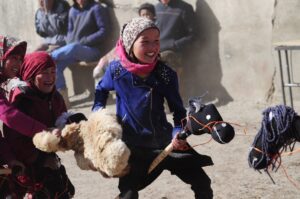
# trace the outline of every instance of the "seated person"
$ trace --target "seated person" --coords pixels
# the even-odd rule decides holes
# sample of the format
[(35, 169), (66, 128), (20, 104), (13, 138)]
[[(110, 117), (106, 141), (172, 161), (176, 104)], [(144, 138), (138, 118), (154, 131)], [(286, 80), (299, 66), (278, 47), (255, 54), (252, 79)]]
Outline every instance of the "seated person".
[(48, 51), (50, 52), (55, 49), (66, 44), (66, 38), (68, 22), (68, 14), (70, 7), (67, 1), (63, 0), (38, 0), (40, 7), (36, 12), (35, 17), (35, 27), (37, 34), (43, 38), (43, 42), (36, 49), (36, 51)]
[(68, 30), (67, 37), (67, 45), (57, 49), (52, 52), (51, 55), (57, 65), (56, 77), (57, 79), (56, 83), (56, 87), (61, 94), (64, 98), (67, 108), (69, 105), (69, 101), (67, 93), (67, 88), (64, 75), (63, 73), (66, 67), (80, 61), (85, 61), (89, 62), (98, 60), (101, 55), (101, 50), (102, 44), (105, 40), (108, 34), (109, 16), (107, 11), (105, 7), (98, 3), (93, 0), (74, 0), (74, 4), (71, 8), (69, 12)]
[[(3, 128), (5, 139), (9, 145), (14, 159), (23, 163), (25, 167), (25, 172), (19, 175), (27, 177), (22, 180), (19, 180), (16, 186), (19, 194), (17, 198), (22, 198), (28, 191), (27, 187), (35, 187), (39, 185), (37, 189), (33, 192), (35, 198), (54, 198), (58, 195), (62, 198), (68, 199), (74, 195), (75, 190), (67, 175), (64, 167), (61, 163), (59, 157), (54, 153), (46, 153), (36, 149), (32, 142), (32, 138), (21, 135), (21, 134), (5, 125)], [(49, 128), (54, 127), (57, 119), (63, 113), (67, 111), (62, 96), (55, 90), (55, 74), (56, 66), (50, 55), (45, 52), (34, 52), (34, 53), (26, 55), (22, 66), (20, 72), (22, 79), (27, 82), (28, 86), (19, 87), (12, 91), (13, 92), (12, 97), (10, 100), (12, 104), (28, 115), (42, 123)]]
[(159, 0), (155, 7), (156, 13), (156, 17), (157, 25), (160, 30), (160, 39), (161, 49), (160, 53), (161, 59), (176, 70), (180, 81), (183, 71), (182, 60), (182, 55), (193, 42), (195, 34), (195, 30), (196, 26), (195, 21), (195, 13), (192, 6), (186, 2), (181, 0)]

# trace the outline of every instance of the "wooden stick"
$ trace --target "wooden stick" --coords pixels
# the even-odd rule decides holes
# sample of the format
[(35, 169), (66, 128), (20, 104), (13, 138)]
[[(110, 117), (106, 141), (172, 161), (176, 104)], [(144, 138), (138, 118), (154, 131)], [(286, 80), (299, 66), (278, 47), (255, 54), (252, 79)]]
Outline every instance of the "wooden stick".
[(171, 142), (158, 156), (154, 159), (150, 166), (148, 170), (148, 174), (149, 174), (156, 168), (159, 163), (163, 160), (173, 151), (173, 146)]
[(7, 175), (12, 173), (12, 170), (8, 168), (1, 168), (0, 171), (0, 175)]

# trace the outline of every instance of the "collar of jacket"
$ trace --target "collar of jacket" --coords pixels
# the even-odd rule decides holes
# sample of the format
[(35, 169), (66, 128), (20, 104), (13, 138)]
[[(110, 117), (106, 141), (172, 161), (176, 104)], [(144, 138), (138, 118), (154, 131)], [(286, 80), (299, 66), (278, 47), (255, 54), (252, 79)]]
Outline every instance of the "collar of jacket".
[(78, 3), (74, 3), (74, 8), (81, 11), (85, 10), (89, 10), (96, 2), (92, 0), (88, 1), (87, 1), (85, 5), (84, 4), (83, 8), (80, 7)]

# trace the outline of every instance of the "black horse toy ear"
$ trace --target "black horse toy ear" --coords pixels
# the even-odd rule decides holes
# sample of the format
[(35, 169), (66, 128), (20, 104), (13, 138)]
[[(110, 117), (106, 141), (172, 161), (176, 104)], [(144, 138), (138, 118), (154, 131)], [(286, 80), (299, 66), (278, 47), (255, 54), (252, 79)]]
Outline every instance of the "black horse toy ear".
[(82, 113), (75, 113), (71, 115), (67, 118), (67, 120), (66, 124), (76, 123), (80, 123), (78, 122), (85, 120), (83, 121), (87, 121), (87, 120), (86, 116)]
[(196, 135), (200, 135), (206, 133), (210, 133), (211, 131), (211, 129), (215, 121), (223, 121), (222, 117), (221, 116), (215, 106), (216, 105), (210, 104), (206, 105), (202, 104), (200, 108), (197, 112), (189, 112), (188, 114), (188, 118), (189, 118), (187, 122), (188, 129), (194, 134)]
[(189, 134), (200, 135), (207, 133), (211, 134), (213, 139), (219, 143), (223, 144), (228, 143), (233, 139), (235, 134), (234, 129), (230, 124), (224, 122), (220, 114), (214, 104), (210, 104), (206, 105), (202, 104), (200, 98), (189, 99), (189, 105), (187, 121), (186, 127)]

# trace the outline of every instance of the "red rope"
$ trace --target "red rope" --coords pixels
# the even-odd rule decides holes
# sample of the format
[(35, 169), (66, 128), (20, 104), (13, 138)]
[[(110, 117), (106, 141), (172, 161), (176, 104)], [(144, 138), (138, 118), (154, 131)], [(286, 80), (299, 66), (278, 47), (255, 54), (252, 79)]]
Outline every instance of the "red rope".
[[(188, 120), (191, 119), (203, 127), (196, 130), (201, 131), (207, 128), (209, 131), (210, 134), (213, 130), (213, 127), (217, 124), (222, 123), (226, 123), (231, 125), (240, 127), (244, 127), (244, 126), (237, 123), (222, 121), (212, 121), (206, 124), (201, 123), (201, 122), (194, 117), (190, 115), (185, 118), (181, 120), (181, 127), (185, 129), (188, 127), (184, 126), (184, 123), (187, 123)], [(199, 144), (194, 144), (196, 145), (190, 146), (193, 148), (202, 145), (208, 144), (212, 139), (212, 136), (209, 140)], [(247, 133), (246, 128), (244, 128), (244, 134), (239, 134), (242, 135), (246, 135)], [(238, 135), (237, 133), (234, 134)]]
[(300, 186), (299, 183), (289, 176), (287, 172), (285, 166), (284, 168), (283, 164), (281, 164), (281, 167), (285, 175), (289, 181), (296, 189), (300, 190)]
[[(289, 176), (287, 171), (282, 162), (282, 158), (281, 157), (293, 155), (296, 153), (300, 152), (300, 148), (299, 148), (289, 152), (282, 152), (275, 154), (265, 154), (268, 155), (270, 158), (271, 156), (271, 163), (267, 169), (268, 171), (271, 168), (273, 171), (273, 168), (277, 168), (281, 167), (285, 175), (288, 180), (296, 189), (300, 190), (300, 186), (298, 182)], [(255, 147), (253, 147), (253, 149), (260, 153), (264, 154), (263, 151)], [(277, 171), (276, 169), (275, 172)]]

